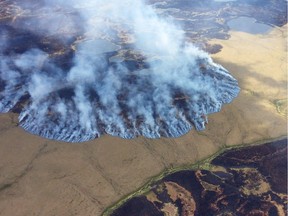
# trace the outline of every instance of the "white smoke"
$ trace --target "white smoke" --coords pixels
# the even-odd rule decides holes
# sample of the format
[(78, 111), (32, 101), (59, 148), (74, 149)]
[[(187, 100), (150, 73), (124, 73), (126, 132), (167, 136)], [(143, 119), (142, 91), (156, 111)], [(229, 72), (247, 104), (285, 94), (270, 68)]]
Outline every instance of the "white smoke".
[[(5, 112), (11, 110), (24, 95), (29, 94), (31, 98), (20, 114), (19, 120), (22, 127), (31, 132), (49, 138), (74, 142), (92, 139), (105, 133), (126, 138), (132, 138), (138, 135), (154, 138), (162, 136), (180, 136), (189, 131), (193, 126), (200, 130), (205, 128), (206, 114), (219, 111), (223, 103), (229, 103), (239, 92), (237, 81), (222, 67), (212, 62), (211, 58), (206, 54), (185, 41), (184, 31), (174, 24), (171, 17), (159, 17), (153, 7), (140, 0), (111, 0), (107, 1), (99, 0), (69, 1), (57, 0), (47, 1), (42, 4), (39, 14), (44, 12), (45, 19), (30, 19), (22, 25), (16, 25), (16, 29), (28, 30), (38, 36), (49, 36), (67, 46), (74, 39), (77, 43), (72, 44), (76, 49), (70, 69), (64, 69), (51, 60), (50, 54), (43, 49), (29, 49), (25, 52), (18, 54), (7, 52), (7, 47), (14, 46), (7, 41), (6, 32), (2, 31), (0, 44), (2, 48), (0, 64), (0, 73), (4, 88), (0, 94), (0, 111)], [(128, 41), (123, 41), (122, 37), (127, 38), (132, 37), (133, 44), (129, 43), (134, 55), (139, 54), (148, 67), (131, 70), (125, 61), (112, 64), (107, 56), (108, 52), (126, 49)], [(33, 9), (33, 5), (25, 4), (26, 9)]]

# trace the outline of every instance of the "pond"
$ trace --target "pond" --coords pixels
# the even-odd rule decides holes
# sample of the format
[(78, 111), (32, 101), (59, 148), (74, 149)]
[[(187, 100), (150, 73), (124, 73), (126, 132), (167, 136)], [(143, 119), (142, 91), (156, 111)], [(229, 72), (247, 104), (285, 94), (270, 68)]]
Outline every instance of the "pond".
[(106, 53), (116, 51), (120, 49), (120, 46), (116, 45), (113, 43), (107, 40), (100, 39), (97, 39), (93, 40), (88, 40), (81, 43), (77, 46), (77, 50), (81, 53), (96, 55), (100, 55)]
[(231, 20), (227, 23), (231, 31), (239, 31), (248, 33), (253, 34), (265, 34), (272, 30), (273, 27), (270, 26), (265, 24), (259, 23), (256, 20), (256, 19), (248, 17), (239, 17)]

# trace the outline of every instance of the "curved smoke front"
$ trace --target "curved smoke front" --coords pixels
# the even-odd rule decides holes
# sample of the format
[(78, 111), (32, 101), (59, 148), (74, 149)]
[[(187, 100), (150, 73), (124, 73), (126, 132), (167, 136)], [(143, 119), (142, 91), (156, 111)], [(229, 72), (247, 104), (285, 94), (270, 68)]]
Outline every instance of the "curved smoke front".
[[(50, 1), (42, 5), (39, 14), (45, 12), (48, 18), (42, 19), (29, 19), (29, 25), (24, 22), (18, 28), (25, 30), (38, 37), (48, 35), (65, 46), (71, 45), (76, 51), (68, 57), (70, 63), (70, 67), (62, 67), (56, 60), (55, 56), (47, 51), (42, 47), (30, 47), (18, 52), (12, 52), (10, 48), (14, 46), (11, 34), (7, 29), (1, 31), (0, 90), (0, 112), (7, 112), (21, 106), (19, 118), (20, 125), (27, 131), (47, 138), (72, 142), (80, 142), (96, 138), (103, 134), (109, 134), (126, 138), (132, 138), (139, 135), (151, 138), (166, 137), (177, 137), (186, 133), (194, 127), (198, 130), (204, 129), (207, 121), (207, 114), (219, 111), (224, 103), (230, 103), (239, 93), (238, 82), (222, 67), (212, 62), (211, 58), (206, 54), (185, 41), (184, 32), (174, 24), (170, 17), (160, 18), (152, 7), (140, 1), (130, 0), (120, 1), (116, 0), (102, 1), (85, 0), (80, 3), (76, 1)], [(31, 4), (21, 5), (26, 11), (33, 8)], [(130, 53), (130, 61), (127, 60), (127, 53)]]

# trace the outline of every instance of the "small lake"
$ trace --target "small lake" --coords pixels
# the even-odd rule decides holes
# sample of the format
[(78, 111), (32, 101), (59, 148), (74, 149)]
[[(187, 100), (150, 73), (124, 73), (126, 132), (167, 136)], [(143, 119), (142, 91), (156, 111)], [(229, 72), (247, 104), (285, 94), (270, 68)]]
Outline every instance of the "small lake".
[(89, 54), (94, 55), (99, 55), (105, 53), (116, 51), (120, 49), (120, 46), (116, 45), (111, 42), (107, 40), (100, 39), (96, 39), (94, 40), (88, 40), (81, 43), (77, 46), (77, 50), (78, 48), (80, 52), (84, 52), (82, 51), (85, 50), (85, 53), (89, 55)]
[(274, 28), (270, 26), (265, 24), (259, 23), (256, 22), (256, 19), (248, 17), (238, 17), (238, 18), (231, 20), (227, 23), (229, 27), (232, 31), (239, 31), (248, 33), (253, 34), (265, 34), (272, 30)]
[(238, 0), (236, 0), (213, 0), (216, 2), (234, 2)]

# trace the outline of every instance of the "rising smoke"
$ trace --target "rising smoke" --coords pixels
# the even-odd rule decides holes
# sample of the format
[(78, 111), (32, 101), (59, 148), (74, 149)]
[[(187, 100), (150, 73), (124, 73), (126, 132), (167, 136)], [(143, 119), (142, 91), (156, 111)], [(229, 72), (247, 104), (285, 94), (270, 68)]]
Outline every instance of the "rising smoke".
[[(22, 108), (19, 117), (20, 125), (29, 132), (48, 138), (73, 142), (85, 141), (96, 138), (105, 133), (126, 138), (131, 138), (141, 135), (151, 138), (180, 136), (186, 133), (194, 127), (198, 130), (205, 129), (206, 115), (220, 110), (222, 105), (230, 102), (237, 96), (239, 89), (237, 82), (223, 67), (214, 63), (208, 55), (185, 41), (185, 34), (173, 21), (171, 17), (160, 17), (152, 6), (140, 0), (111, 0), (107, 1), (99, 0), (70, 1), (54, 0), (46, 0), (37, 10), (32, 3), (20, 4), (24, 12), (23, 15), (32, 13), (42, 17), (42, 19), (29, 19), (18, 24), (9, 23), (14, 28), (27, 31), (38, 38), (48, 37), (67, 47), (71, 45), (76, 51), (69, 57), (70, 63), (69, 67), (63, 67), (55, 61), (53, 55), (41, 47), (34, 47), (16, 52), (9, 51), (15, 44), (11, 39), (11, 34), (5, 30), (0, 31), (0, 46), (1, 50), (0, 69), (0, 112), (7, 112), (12, 110), (21, 103)], [(123, 60), (123, 49), (132, 54), (129, 61)], [(142, 65), (138, 67), (130, 66), (135, 62)]]

